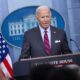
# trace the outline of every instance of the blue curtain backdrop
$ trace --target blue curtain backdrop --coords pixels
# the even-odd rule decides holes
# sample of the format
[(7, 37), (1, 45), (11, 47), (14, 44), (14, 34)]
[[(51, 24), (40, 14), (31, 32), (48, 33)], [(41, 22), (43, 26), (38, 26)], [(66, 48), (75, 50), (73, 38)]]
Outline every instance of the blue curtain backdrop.
[[(70, 38), (71, 38), (76, 41), (80, 49), (80, 42), (79, 44), (80, 40), (80, 30), (79, 32), (80, 28), (79, 30), (80, 26), (80, 15), (79, 17), (80, 13), (80, 0), (39, 0), (35, 1), (31, 0), (0, 0), (0, 28), (2, 24), (2, 23), (6, 16), (15, 10), (22, 8), (22, 7), (33, 6), (46, 5), (52, 8), (58, 12), (59, 12), (59, 13), (63, 18), (65, 22), (65, 30), (68, 38), (69, 44), (70, 47), (73, 52), (74, 53), (80, 52), (79, 51), (74, 42), (70, 42)], [(19, 58), (21, 49), (19, 48), (14, 47), (9, 44), (10, 55), (12, 59), (13, 63), (19, 60), (17, 59)]]

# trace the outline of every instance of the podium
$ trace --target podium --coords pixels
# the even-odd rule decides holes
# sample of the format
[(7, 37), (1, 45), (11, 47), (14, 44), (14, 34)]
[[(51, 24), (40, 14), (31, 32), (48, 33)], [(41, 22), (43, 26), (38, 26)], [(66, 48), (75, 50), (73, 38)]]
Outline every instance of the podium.
[[(50, 56), (42, 57), (32, 58), (26, 59), (22, 59), (19, 61), (13, 64), (14, 77), (17, 79), (15, 80), (23, 80), (24, 77), (24, 80), (26, 80), (27, 76), (28, 77), (32, 67), (35, 66), (42, 64), (51, 64), (55, 66), (69, 64), (76, 64), (80, 65), (80, 54), (68, 54), (64, 55), (60, 55)], [(23, 79), (21, 79), (21, 78), (22, 78)]]

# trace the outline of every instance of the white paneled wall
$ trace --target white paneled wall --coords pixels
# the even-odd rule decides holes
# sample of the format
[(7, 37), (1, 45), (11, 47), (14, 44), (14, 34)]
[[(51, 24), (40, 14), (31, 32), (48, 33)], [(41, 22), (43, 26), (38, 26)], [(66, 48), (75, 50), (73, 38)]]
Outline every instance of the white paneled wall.
[[(76, 41), (76, 43), (74, 42), (70, 42), (72, 43), (72, 49), (74, 53), (76, 53), (80, 50), (77, 49), (80, 48), (80, 0), (67, 0), (68, 8), (69, 24), (70, 28), (70, 30), (71, 38), (75, 41)], [(77, 42), (77, 46), (76, 45)]]

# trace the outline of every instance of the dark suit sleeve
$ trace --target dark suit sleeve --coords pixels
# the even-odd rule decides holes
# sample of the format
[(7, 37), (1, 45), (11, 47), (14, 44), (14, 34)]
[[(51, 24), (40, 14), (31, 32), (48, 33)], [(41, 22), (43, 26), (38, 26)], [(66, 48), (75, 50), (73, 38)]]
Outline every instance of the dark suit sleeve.
[(63, 37), (62, 46), (61, 50), (62, 48), (62, 54), (65, 54), (72, 53), (72, 52), (69, 47), (68, 44), (66, 33), (63, 31)]
[(21, 49), (21, 54), (19, 59), (25, 58), (29, 58), (30, 56), (30, 43), (29, 36), (28, 32), (25, 32), (23, 40), (22, 51)]

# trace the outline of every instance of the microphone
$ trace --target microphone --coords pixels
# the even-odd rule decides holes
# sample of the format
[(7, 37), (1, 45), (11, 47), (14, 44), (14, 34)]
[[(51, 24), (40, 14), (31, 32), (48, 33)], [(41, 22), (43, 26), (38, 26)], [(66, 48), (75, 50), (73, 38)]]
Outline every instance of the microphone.
[(69, 40), (73, 42), (74, 42), (79, 52), (80, 52), (80, 49), (76, 41), (72, 39)]

